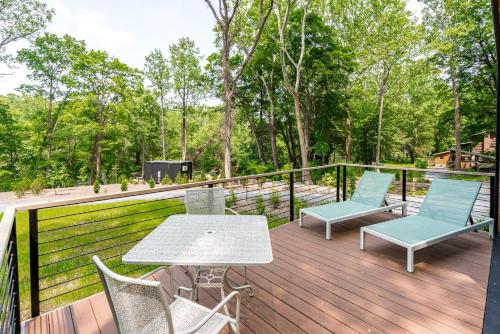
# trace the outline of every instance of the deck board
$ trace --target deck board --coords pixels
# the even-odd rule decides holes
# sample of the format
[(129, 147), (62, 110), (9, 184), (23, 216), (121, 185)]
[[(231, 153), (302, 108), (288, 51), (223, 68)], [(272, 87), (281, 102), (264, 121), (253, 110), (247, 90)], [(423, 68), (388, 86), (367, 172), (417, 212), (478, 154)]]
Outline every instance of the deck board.
[[(271, 231), (274, 259), (273, 263), (260, 267), (249, 267), (248, 278), (255, 290), (256, 296), (252, 298), (242, 293), (241, 333), (481, 333), (482, 328), (492, 244), (485, 233), (469, 233), (416, 252), (415, 273), (406, 273), (406, 253), (404, 249), (374, 237), (367, 236), (367, 251), (359, 251), (359, 227), (369, 224), (393, 218), (390, 214), (380, 214), (334, 225), (332, 241), (324, 240), (324, 223), (306, 217), (304, 228), (300, 228), (296, 223), (288, 224)], [(101, 293), (23, 323), (23, 332), (31, 334), (80, 333), (116, 334), (117, 330), (104, 294)], [(200, 289), (200, 303), (213, 308), (220, 300), (218, 289)], [(177, 284), (188, 286), (190, 281), (180, 269), (174, 268), (174, 279)], [(151, 278), (162, 282), (169, 295), (168, 275), (163, 271), (152, 273)], [(242, 282), (242, 269), (229, 273), (229, 279), (235, 283)]]

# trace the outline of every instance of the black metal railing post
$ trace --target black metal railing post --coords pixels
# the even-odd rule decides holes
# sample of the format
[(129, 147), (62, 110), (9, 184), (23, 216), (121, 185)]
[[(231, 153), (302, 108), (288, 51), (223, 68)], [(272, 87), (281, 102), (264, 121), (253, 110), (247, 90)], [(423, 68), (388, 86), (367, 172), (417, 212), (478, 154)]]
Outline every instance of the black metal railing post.
[(16, 222), (15, 217), (12, 227), (10, 239), (11, 239), (13, 271), (13, 296), (14, 318), (13, 323), (14, 329), (14, 333), (19, 334), (21, 331), (21, 321), (20, 308), (21, 308), (19, 292), (19, 275), (17, 239)]
[[(490, 176), (490, 210), (489, 208), (490, 214), (490, 218), (494, 218), (495, 216), (495, 180), (496, 180), (495, 176)], [(496, 224), (493, 225), (494, 229), (493, 234), (496, 235), (498, 234), (498, 225)]]
[(339, 202), (340, 202), (340, 165), (337, 165), (336, 168), (336, 201)]
[(294, 221), (295, 220), (294, 207), (294, 174), (295, 173), (291, 172), (289, 174), (289, 191), (290, 205), (290, 209), (289, 218), (290, 222)]
[(40, 298), (39, 294), (40, 290), (39, 279), (39, 260), (38, 237), (38, 209), (29, 210), (29, 224), (30, 256), (30, 274), (31, 296), (31, 313), (32, 317), (37, 317), (40, 313)]
[(347, 166), (345, 165), (343, 165), (343, 173), (342, 171), (343, 182), (342, 193), (343, 201), (346, 201), (347, 197)]
[(408, 171), (404, 170), (402, 172), (402, 201), (406, 201), (406, 194), (407, 190), (406, 189), (407, 176), (407, 172)]

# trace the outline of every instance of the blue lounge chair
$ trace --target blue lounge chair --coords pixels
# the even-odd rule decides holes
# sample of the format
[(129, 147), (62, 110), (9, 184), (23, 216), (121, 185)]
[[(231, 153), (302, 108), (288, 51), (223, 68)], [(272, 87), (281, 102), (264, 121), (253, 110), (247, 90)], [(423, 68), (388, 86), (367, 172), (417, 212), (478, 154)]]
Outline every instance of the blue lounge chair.
[(406, 202), (398, 202), (390, 205), (386, 205), (385, 197), (395, 175), (393, 174), (365, 171), (358, 184), (355, 191), (350, 200), (342, 202), (323, 205), (301, 209), (299, 213), (299, 226), (303, 227), (303, 219), (304, 215), (309, 215), (325, 222), (326, 224), (326, 239), (331, 240), (331, 225), (337, 223), (356, 218), (381, 212), (388, 211), (401, 207), (403, 211), (403, 215), (406, 215)]
[(415, 251), (466, 232), (477, 230), (489, 224), (490, 237), (492, 237), (493, 229), (493, 219), (488, 218), (478, 223), (467, 225), (482, 183), (476, 182), (442, 179), (435, 179), (432, 183), (418, 214), (360, 228), (360, 249), (365, 251), (365, 233), (370, 234), (399, 245), (407, 249), (407, 272), (414, 272), (414, 255)]

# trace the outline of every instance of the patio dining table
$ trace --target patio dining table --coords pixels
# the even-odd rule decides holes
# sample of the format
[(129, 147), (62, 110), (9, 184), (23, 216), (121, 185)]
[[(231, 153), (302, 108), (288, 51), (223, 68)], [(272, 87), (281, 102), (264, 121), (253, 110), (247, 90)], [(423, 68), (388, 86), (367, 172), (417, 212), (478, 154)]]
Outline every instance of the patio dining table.
[[(198, 287), (219, 287), (223, 298), (225, 294), (225, 287), (234, 290), (250, 289), (250, 295), (253, 295), (252, 287), (245, 281), (242, 286), (234, 286), (228, 281), (227, 274), (232, 267), (260, 266), (272, 262), (273, 258), (269, 232), (266, 217), (258, 215), (173, 215), (169, 217), (123, 256), (122, 261), (128, 264), (155, 265), (169, 266), (177, 265), (190, 277), (192, 285), (191, 290), (191, 300), (194, 296), (194, 293)], [(195, 268), (194, 272), (190, 270), (190, 266)]]

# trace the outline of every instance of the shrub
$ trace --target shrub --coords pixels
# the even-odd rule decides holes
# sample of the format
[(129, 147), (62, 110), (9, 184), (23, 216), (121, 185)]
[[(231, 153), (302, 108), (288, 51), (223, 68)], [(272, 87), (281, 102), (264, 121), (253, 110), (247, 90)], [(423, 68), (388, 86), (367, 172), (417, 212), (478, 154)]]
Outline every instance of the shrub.
[(156, 184), (153, 178), (151, 177), (148, 182), (150, 188), (154, 188)]
[(17, 198), (21, 198), (29, 188), (29, 184), (26, 183), (26, 180), (20, 180), (13, 186), (13, 190)]
[(428, 161), (425, 159), (418, 159), (415, 164), (416, 168), (423, 169), (427, 169), (428, 167)]
[(197, 171), (199, 172), (195, 172), (193, 176), (193, 181), (196, 182), (202, 182), (207, 180), (206, 174), (202, 171)]
[(399, 171), (398, 170), (395, 174), (395, 179), (396, 181), (400, 181), (401, 177), (401, 175)]
[(99, 180), (96, 179), (93, 185), (93, 190), (95, 194), (99, 193), (100, 191), (100, 184)]
[(261, 190), (262, 189), (265, 182), (266, 182), (266, 178), (264, 177), (260, 177), (258, 178), (257, 179), (258, 186)]
[(227, 207), (231, 208), (237, 201), (237, 197), (233, 190), (231, 190), (230, 195), (225, 198), (226, 207)]
[(294, 213), (295, 217), (298, 217), (300, 210), (300, 209), (305, 208), (307, 207), (307, 203), (306, 201), (296, 197), (294, 197)]
[(278, 191), (274, 190), (273, 190), (270, 196), (270, 201), (273, 206), (274, 209), (277, 209), (279, 207), (280, 203), (280, 195)]
[[(284, 173), (286, 174), (282, 174), (282, 179), (288, 186), (290, 182), (290, 177), (289, 173)], [(282, 171), (290, 170), (293, 169), (293, 165), (292, 163), (288, 163), (283, 166)]]
[(46, 187), (46, 181), (44, 177), (40, 176), (31, 182), (30, 187), (31, 192), (36, 195), (40, 194)]
[(166, 185), (164, 184), (171, 185), (172, 185), (172, 181), (168, 175), (165, 175), (161, 181), (161, 183), (160, 181), (161, 185)]
[(265, 212), (265, 210), (264, 199), (262, 195), (258, 195), (256, 198), (255, 203), (256, 201), (256, 211), (259, 215), (263, 215)]
[(121, 191), (127, 191), (128, 189), (128, 182), (124, 177), (121, 182), (121, 187), (120, 185)]
[(188, 179), (187, 176), (179, 172), (178, 172), (175, 178), (174, 183), (177, 184), (184, 184), (188, 183)]

